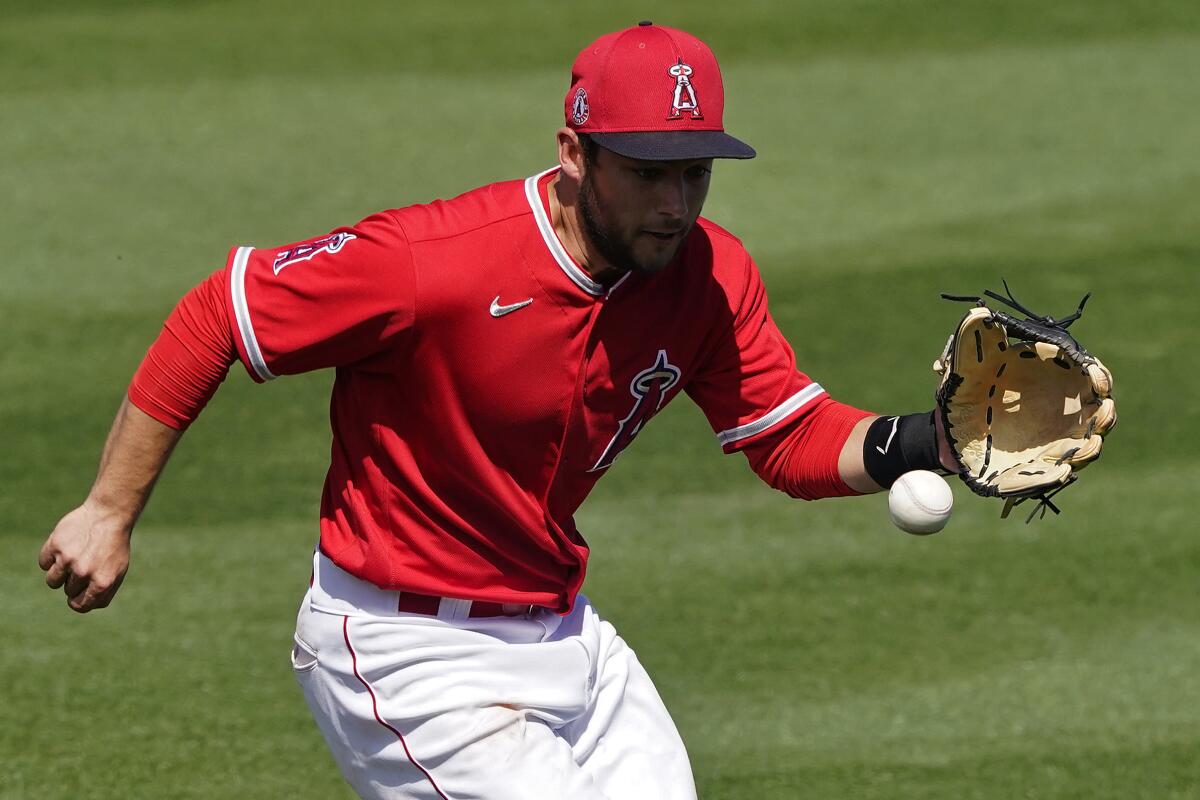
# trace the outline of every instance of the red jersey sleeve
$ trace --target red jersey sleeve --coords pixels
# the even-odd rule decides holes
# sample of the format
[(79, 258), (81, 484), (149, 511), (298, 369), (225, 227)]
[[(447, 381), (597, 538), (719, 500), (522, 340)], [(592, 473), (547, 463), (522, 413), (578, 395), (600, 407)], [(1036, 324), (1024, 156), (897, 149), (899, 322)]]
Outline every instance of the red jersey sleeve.
[(224, 297), (227, 280), (225, 270), (219, 270), (195, 287), (183, 297), (166, 321), (159, 336), (150, 348), (130, 384), (128, 395), (134, 405), (163, 424), (183, 431), (195, 420), (216, 391), (236, 359), (233, 338), (226, 319)]
[(689, 395), (702, 409), (725, 452), (735, 452), (782, 425), (796, 421), (815, 408), (821, 399), (827, 396), (822, 387), (796, 368), (794, 353), (768, 312), (765, 288), (754, 262), (745, 254), (744, 271), (721, 294), (721, 302), (729, 304), (721, 313), (731, 317), (732, 323), (721, 330), (706, 359), (686, 388)]
[(742, 449), (751, 467), (766, 484), (795, 497), (807, 500), (861, 494), (845, 483), (839, 472), (839, 457), (855, 425), (872, 414), (826, 397), (816, 403), (812, 410), (800, 415), (795, 422), (777, 426), (769, 433), (756, 438)]
[(390, 212), (381, 212), (351, 227), (339, 228), (324, 236), (276, 248), (237, 247), (231, 250), (227, 266), (228, 279), (227, 312), (238, 356), (256, 382), (327, 367), (348, 365), (381, 353), (415, 320), (413, 268), (410, 249), (401, 226)]

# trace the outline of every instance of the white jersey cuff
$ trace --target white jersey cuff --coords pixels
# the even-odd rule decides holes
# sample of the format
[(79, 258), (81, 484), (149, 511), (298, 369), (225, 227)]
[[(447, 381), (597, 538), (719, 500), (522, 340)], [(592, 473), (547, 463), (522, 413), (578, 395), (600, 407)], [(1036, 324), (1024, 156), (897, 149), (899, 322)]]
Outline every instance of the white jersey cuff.
[(757, 419), (737, 427), (726, 430), (717, 434), (718, 443), (723, 447), (727, 445), (759, 434), (782, 422), (803, 408), (826, 394), (822, 386), (813, 382), (773, 409)]
[(257, 375), (265, 381), (277, 378), (267, 366), (256, 338), (250, 316), (245, 289), (245, 275), (249, 259), (254, 247), (243, 246), (238, 248), (235, 254), (230, 272), (230, 287), (234, 311), (242, 342), (251, 367)]

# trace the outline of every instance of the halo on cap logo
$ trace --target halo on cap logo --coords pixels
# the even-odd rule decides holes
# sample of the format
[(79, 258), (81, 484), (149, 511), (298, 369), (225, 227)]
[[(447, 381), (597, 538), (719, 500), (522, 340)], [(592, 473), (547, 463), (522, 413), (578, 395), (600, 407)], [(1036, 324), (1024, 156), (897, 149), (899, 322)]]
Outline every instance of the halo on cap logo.
[(589, 117), (590, 111), (586, 90), (582, 87), (579, 87), (575, 94), (572, 107), (572, 120), (575, 125), (583, 125)]
[(702, 115), (694, 87), (689, 79), (694, 70), (679, 57), (676, 64), (670, 67), (667, 71), (675, 80), (672, 102), (668, 119), (679, 119), (686, 113), (690, 113), (693, 119), (701, 119)]

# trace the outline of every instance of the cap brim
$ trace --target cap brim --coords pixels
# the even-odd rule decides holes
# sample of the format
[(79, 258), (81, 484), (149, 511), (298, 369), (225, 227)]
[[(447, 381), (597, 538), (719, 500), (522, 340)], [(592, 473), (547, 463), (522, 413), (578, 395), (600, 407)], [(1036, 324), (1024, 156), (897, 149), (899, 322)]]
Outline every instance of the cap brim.
[(715, 158), (748, 159), (755, 157), (756, 151), (745, 143), (722, 131), (669, 131), (665, 132), (634, 132), (594, 133), (590, 134), (592, 140), (602, 147), (625, 157), (642, 160), (663, 161)]

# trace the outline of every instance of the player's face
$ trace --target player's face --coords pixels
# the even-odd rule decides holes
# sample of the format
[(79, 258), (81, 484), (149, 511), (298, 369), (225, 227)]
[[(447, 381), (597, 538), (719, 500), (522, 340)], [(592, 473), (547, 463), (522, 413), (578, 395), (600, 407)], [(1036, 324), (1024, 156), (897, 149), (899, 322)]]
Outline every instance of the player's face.
[(670, 264), (699, 215), (708, 191), (712, 159), (688, 161), (645, 161), (626, 158), (601, 148), (594, 163), (587, 164), (580, 184), (579, 206), (585, 230), (592, 245), (609, 264), (624, 271), (659, 272)]

